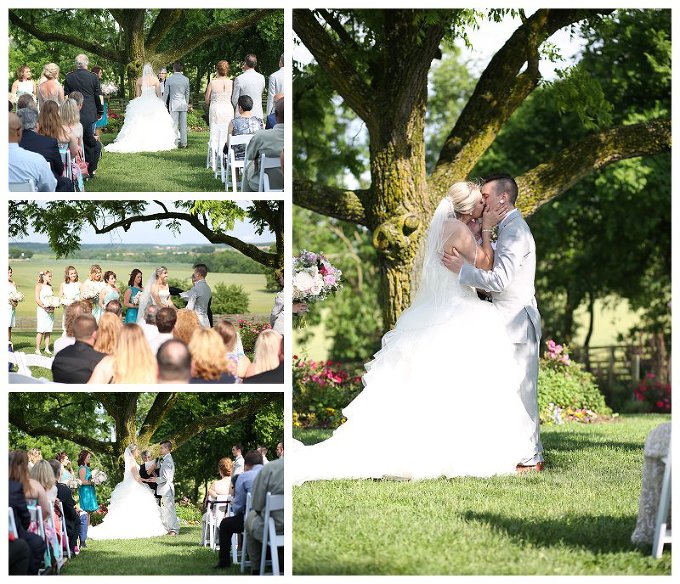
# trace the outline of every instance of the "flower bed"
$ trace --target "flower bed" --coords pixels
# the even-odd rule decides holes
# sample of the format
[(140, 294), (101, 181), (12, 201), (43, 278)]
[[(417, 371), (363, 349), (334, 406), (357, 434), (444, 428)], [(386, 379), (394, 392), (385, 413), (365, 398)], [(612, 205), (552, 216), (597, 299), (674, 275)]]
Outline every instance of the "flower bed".
[(637, 400), (646, 404), (649, 412), (660, 413), (671, 413), (671, 384), (660, 382), (653, 373), (649, 373), (635, 386), (634, 395)]

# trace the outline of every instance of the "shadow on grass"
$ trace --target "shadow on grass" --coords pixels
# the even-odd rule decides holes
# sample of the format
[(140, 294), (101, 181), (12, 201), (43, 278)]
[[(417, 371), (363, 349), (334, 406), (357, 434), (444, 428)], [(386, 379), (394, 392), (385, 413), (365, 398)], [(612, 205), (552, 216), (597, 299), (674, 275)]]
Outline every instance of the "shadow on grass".
[(604, 448), (633, 452), (642, 452), (643, 448), (643, 444), (638, 440), (632, 440), (629, 442), (593, 439), (590, 435), (582, 434), (576, 434), (572, 432), (558, 432), (542, 433), (541, 438), (546, 452), (571, 451), (598, 450)]

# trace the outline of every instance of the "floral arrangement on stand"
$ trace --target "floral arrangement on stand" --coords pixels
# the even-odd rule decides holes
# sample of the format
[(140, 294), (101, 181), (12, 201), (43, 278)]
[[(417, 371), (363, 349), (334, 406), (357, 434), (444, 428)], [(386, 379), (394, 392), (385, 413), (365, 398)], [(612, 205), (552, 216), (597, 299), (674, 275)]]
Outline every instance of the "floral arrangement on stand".
[[(331, 264), (329, 260), (322, 253), (318, 253), (302, 250), (299, 255), (293, 258), (293, 302), (310, 304), (322, 302), (342, 288), (341, 278), (343, 273)], [(304, 326), (304, 315), (296, 315), (296, 326)]]

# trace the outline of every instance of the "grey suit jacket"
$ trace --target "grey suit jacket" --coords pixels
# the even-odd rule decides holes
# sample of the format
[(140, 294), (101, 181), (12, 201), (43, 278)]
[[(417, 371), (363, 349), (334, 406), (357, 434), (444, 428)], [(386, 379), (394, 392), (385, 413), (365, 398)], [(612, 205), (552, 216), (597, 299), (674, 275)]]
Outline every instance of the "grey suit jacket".
[(238, 111), (237, 107), (238, 99), (241, 95), (247, 95), (251, 97), (253, 101), (252, 115), (263, 120), (265, 119), (262, 108), (262, 96), (265, 85), (265, 80), (264, 76), (253, 69), (249, 69), (234, 79), (232, 95), (232, 104), (235, 109), (236, 115), (238, 117)]
[(461, 284), (485, 290), (491, 293), (494, 305), (500, 312), (506, 324), (506, 328), (511, 341), (516, 344), (528, 342), (528, 326), (533, 325), (538, 341), (541, 337), (540, 315), (537, 307), (534, 284), (536, 264), (536, 249), (534, 240), (529, 227), (518, 209), (499, 223), (493, 270), (487, 271), (475, 268), (469, 264), (464, 264), (458, 277)]
[(267, 115), (271, 114), (274, 106), (274, 96), (278, 94), (285, 94), (284, 85), (285, 81), (284, 68), (282, 67), (269, 77), (267, 97), (266, 112)]
[[(257, 192), (259, 184), (259, 162), (261, 154), (264, 153), (267, 158), (275, 158), (280, 159), (280, 155), (284, 145), (284, 123), (278, 123), (274, 128), (255, 132), (246, 149), (245, 185), (245, 190), (252, 192)], [(267, 170), (270, 181), (270, 188), (275, 189), (279, 189), (283, 188), (283, 174), (280, 167)]]
[(188, 105), (190, 101), (190, 90), (189, 79), (181, 73), (174, 73), (166, 79), (164, 96), (170, 112), (188, 111)]
[(162, 496), (169, 493), (174, 495), (174, 483), (173, 485), (175, 470), (175, 465), (170, 453), (164, 457), (159, 470), (159, 475), (157, 479), (157, 494)]
[(195, 311), (202, 326), (209, 326), (207, 314), (208, 314), (208, 304), (211, 298), (211, 290), (206, 281), (203, 279), (197, 281), (191, 289), (187, 293), (187, 308)]

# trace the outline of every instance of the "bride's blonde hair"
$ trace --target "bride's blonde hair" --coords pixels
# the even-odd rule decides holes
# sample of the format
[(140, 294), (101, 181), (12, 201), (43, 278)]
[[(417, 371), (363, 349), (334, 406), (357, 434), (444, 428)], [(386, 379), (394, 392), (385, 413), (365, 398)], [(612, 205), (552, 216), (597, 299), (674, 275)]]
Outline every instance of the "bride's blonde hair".
[(474, 208), (482, 196), (480, 187), (477, 183), (470, 181), (463, 181), (452, 184), (445, 197), (450, 200), (454, 207), (454, 211), (458, 214), (469, 214)]

